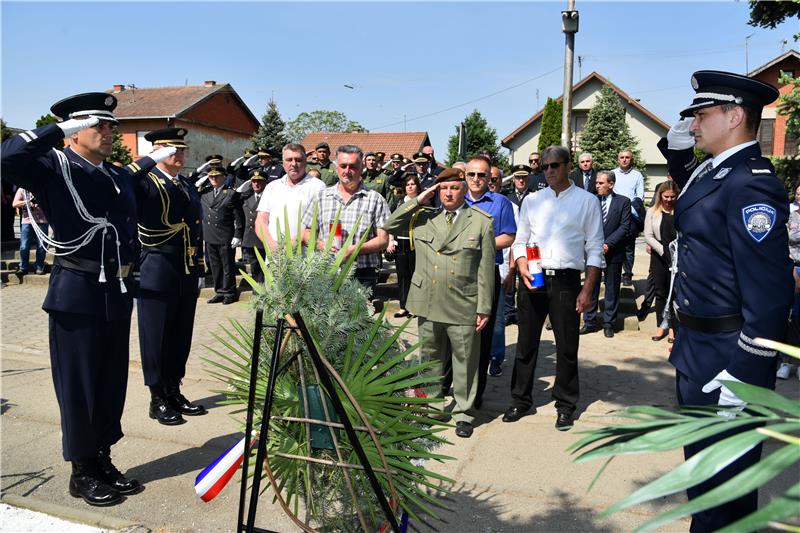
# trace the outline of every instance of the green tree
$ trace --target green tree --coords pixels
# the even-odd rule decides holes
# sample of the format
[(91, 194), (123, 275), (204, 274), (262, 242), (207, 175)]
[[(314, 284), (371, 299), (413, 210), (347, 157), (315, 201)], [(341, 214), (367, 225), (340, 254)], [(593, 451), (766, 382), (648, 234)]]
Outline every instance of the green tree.
[[(747, 23), (752, 26), (758, 26), (773, 29), (787, 18), (796, 17), (800, 17), (800, 1), (794, 0), (777, 2), (773, 1), (766, 1), (750, 0), (750, 21)], [(795, 41), (799, 37), (796, 34)]]
[(645, 167), (639, 152), (637, 139), (631, 134), (629, 126), (625, 120), (626, 112), (622, 101), (610, 87), (604, 85), (601, 89), (595, 104), (589, 111), (585, 127), (580, 136), (580, 151), (592, 153), (596, 168), (600, 170), (614, 169), (618, 164), (617, 159), (618, 153), (624, 149), (632, 150), (635, 166), (644, 173)]
[(4, 141), (13, 135), (12, 130), (7, 126), (6, 122), (2, 119), (0, 119), (0, 142)]
[(300, 113), (295, 119), (290, 121), (286, 124), (285, 135), (290, 142), (301, 142), (307, 134), (314, 132), (368, 132), (365, 128), (357, 122), (351, 120), (343, 113), (336, 111), (320, 110), (316, 110), (309, 113), (305, 112)]
[(123, 165), (127, 165), (133, 161), (131, 153), (128, 147), (123, 144), (122, 140), (122, 136), (116, 127), (113, 128), (113, 139), (112, 152), (108, 159), (109, 162), (118, 162)]
[(288, 141), (284, 133), (286, 125), (281, 117), (274, 99), (270, 99), (267, 105), (267, 109), (265, 113), (262, 117), (262, 122), (257, 132), (252, 139), (252, 145), (254, 149), (266, 148), (273, 153), (280, 153), (283, 147)]
[[(500, 146), (497, 139), (497, 134), (494, 128), (489, 127), (488, 123), (478, 110), (476, 109), (464, 119), (467, 133), (467, 159), (482, 153), (487, 153), (491, 155), (495, 165), (504, 169), (508, 167), (507, 157), (500, 150)], [(448, 141), (448, 152), (446, 163), (449, 166), (459, 160), (458, 149), (458, 136), (457, 134), (450, 137)]]
[(540, 152), (549, 146), (561, 144), (563, 103), (559, 100), (554, 100), (548, 96), (543, 112), (541, 124), (541, 130), (538, 145), (538, 151)]
[[(51, 114), (41, 116), (36, 122), (35, 125), (38, 128), (49, 124), (58, 122), (58, 118)], [(56, 145), (55, 148), (62, 150), (64, 149), (64, 145), (63, 141), (59, 141)]]

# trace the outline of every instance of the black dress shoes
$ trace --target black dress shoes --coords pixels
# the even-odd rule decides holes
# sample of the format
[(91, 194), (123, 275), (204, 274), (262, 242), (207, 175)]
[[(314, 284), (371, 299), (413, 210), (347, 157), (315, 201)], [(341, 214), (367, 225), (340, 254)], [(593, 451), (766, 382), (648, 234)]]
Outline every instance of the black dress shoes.
[(120, 502), (124, 499), (120, 493), (102, 480), (98, 466), (95, 459), (72, 462), (72, 474), (69, 481), (69, 492), (71, 496), (81, 498), (90, 505), (97, 506), (104, 506), (113, 505)]
[[(509, 423), (517, 421), (525, 415), (529, 413), (529, 410), (521, 408), (522, 407), (510, 406), (505, 412), (502, 418), (502, 422), (507, 422)], [(535, 408), (532, 412), (535, 412)]]
[(214, 304), (223, 302), (225, 300), (225, 296), (224, 296), (220, 294), (215, 294), (212, 298), (208, 299), (207, 302), (209, 304)]
[(113, 465), (110, 455), (110, 450), (101, 450), (98, 454), (97, 460), (102, 480), (108, 485), (120, 493), (126, 495), (135, 494), (142, 491), (144, 487), (138, 480), (127, 478)]
[(194, 404), (187, 399), (180, 391), (179, 385), (174, 385), (166, 387), (166, 396), (168, 404), (176, 411), (182, 415), (193, 416), (202, 415), (206, 413), (206, 409), (201, 405)]
[(159, 396), (151, 398), (149, 410), (149, 415), (151, 419), (156, 419), (160, 424), (167, 425), (178, 425), (185, 422), (181, 414), (171, 407), (166, 398)]
[(583, 335), (591, 333), (598, 331), (597, 328), (584, 325), (584, 326), (580, 328), (579, 333), (581, 335)]
[(573, 417), (571, 413), (559, 412), (555, 424), (555, 428), (560, 431), (567, 431), (574, 426)]
[(668, 336), (668, 331), (664, 331), (661, 335), (656, 335), (651, 337), (651, 340), (655, 342), (659, 341), (663, 339)]
[(614, 329), (610, 327), (605, 327), (604, 330), (604, 336), (607, 338), (613, 338), (614, 336)]
[(238, 301), (238, 295), (228, 295), (224, 296), (223, 301), (222, 300), (223, 305), (229, 305), (234, 303)]
[(473, 432), (473, 427), (471, 423), (463, 421), (456, 422), (456, 428), (455, 432), (458, 437), (463, 438), (470, 438)]

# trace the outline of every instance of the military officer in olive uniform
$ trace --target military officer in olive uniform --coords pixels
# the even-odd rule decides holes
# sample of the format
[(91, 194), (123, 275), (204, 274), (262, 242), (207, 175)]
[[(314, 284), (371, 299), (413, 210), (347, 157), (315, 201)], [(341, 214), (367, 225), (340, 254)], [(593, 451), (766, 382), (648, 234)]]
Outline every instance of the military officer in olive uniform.
[(384, 165), (385, 157), (385, 153), (380, 151), (376, 151), (375, 153), (376, 161), (376, 166), (378, 169), (382, 169)]
[(263, 273), (255, 252), (257, 248), (262, 257), (266, 257), (263, 242), (257, 235), (255, 229), (255, 223), (258, 212), (258, 207), (267, 182), (267, 178), (263, 173), (261, 169), (255, 169), (250, 172), (250, 180), (253, 193), (250, 197), (241, 199), (241, 204), (243, 227), (241, 232), (242, 236), (242, 249), (244, 260), (250, 267), (249, 271), (253, 278), (260, 283), (263, 282)]
[(162, 161), (143, 179), (136, 184), (141, 251), (139, 263), (139, 291), (137, 303), (140, 348), (145, 385), (149, 387), (151, 395), (149, 416), (165, 426), (184, 423), (183, 415), (193, 416), (206, 413), (204, 407), (192, 403), (181, 393), (180, 384), (186, 372), (186, 363), (189, 357), (200, 278), (204, 270), (202, 262), (202, 208), (199, 195), (190, 180), (179, 173), (185, 162), (187, 129), (181, 128), (167, 128), (147, 133), (144, 138), (157, 146), (173, 147), (177, 150), (175, 154)]
[(317, 160), (315, 163), (311, 163), (307, 165), (307, 170), (311, 170), (314, 169), (320, 172), (320, 179), (324, 182), (326, 186), (332, 186), (338, 182), (338, 176), (335, 163), (330, 158), (330, 145), (326, 142), (321, 142), (316, 145), (315, 149)]
[[(677, 123), (659, 145), (667, 159), (671, 176), (682, 188), (675, 209), (675, 226), (678, 233), (675, 302), (680, 329), (669, 360), (676, 369), (678, 401), (683, 405), (718, 405), (732, 415), (746, 405), (724, 382), (737, 381), (774, 389), (778, 358), (776, 352), (753, 343), (755, 337), (784, 340), (793, 291), (791, 263), (787, 255), (788, 239), (786, 228), (788, 213), (787, 195), (769, 160), (763, 157), (756, 139), (762, 108), (780, 95), (772, 85), (737, 74), (715, 71), (697, 71), (692, 77), (692, 85), (696, 92), (693, 103), (680, 114), (694, 119)], [(715, 531), (731, 524), (757, 509), (757, 491), (693, 516), (691, 531)], [(761, 452), (760, 444), (713, 477), (687, 491), (690, 500), (701, 496), (758, 462)], [(716, 441), (708, 438), (684, 448), (687, 459)], [(703, 161), (697, 161), (693, 150), (695, 146), (710, 156)]]
[[(478, 387), (478, 373), (480, 354), (480, 331), (487, 325), (492, 305), (494, 281), (495, 246), (492, 217), (479, 209), (469, 207), (465, 202), (467, 187), (464, 170), (451, 168), (439, 173), (436, 184), (401, 206), (387, 220), (385, 230), (394, 235), (412, 235), (416, 256), (416, 266), (405, 308), (419, 317), (419, 335), (422, 340), (421, 353), (424, 360), (435, 360), (440, 363), (434, 370), (435, 375), (442, 376), (448, 343), (452, 346), (453, 385), (455, 404), (453, 411), (457, 436), (467, 438), (473, 433), (472, 422), (476, 414), (474, 403)], [(419, 207), (437, 192), (440, 199), (442, 210)], [(441, 386), (435, 385), (436, 394)]]
[(376, 154), (372, 152), (365, 153), (364, 162), (365, 167), (362, 173), (362, 178), (364, 185), (370, 189), (374, 190), (383, 196), (388, 202), (390, 198), (387, 178), (378, 165)]
[(214, 281), (215, 296), (207, 301), (212, 304), (221, 302), (226, 305), (236, 302), (238, 298), (235, 280), (235, 247), (241, 244), (241, 238), (236, 236), (236, 227), (242, 227), (241, 210), (237, 208), (241, 197), (235, 190), (224, 187), (225, 174), (223, 170), (213, 169), (208, 172), (209, 185), (201, 193), (201, 202), (204, 214), (203, 223), (203, 239), (205, 243), (209, 263)]
[[(110, 447), (123, 437), (121, 422), (127, 387), (130, 325), (134, 286), (131, 267), (137, 256), (135, 184), (162, 158), (170, 156), (175, 149), (162, 149), (136, 162), (134, 174), (105, 162), (112, 150), (114, 115), (117, 100), (113, 95), (98, 92), (75, 95), (57, 102), (50, 109), (60, 122), (20, 133), (2, 143), (1, 178), (36, 195), (54, 234), (39, 236), (58, 253), (51, 274), (48, 291), (42, 306), (49, 316), (50, 359), (53, 382), (60, 411), (63, 458), (73, 463), (68, 492), (92, 505), (111, 505), (123, 500), (122, 494), (132, 494), (142, 489), (138, 481), (124, 477), (111, 462)], [(53, 148), (64, 139), (69, 139), (69, 146), (62, 151)]]

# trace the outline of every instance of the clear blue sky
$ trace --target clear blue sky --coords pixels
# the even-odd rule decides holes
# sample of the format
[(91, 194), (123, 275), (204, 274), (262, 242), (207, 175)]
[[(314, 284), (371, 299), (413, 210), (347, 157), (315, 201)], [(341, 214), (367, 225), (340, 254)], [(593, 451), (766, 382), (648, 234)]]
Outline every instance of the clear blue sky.
[[(372, 131), (427, 131), (441, 160), (455, 125), (477, 107), (502, 138), (537, 111), (537, 88), (540, 104), (562, 93), (564, 38), (559, 14), (567, 2), (489, 3), (452, 2), (396, 3), (136, 2), (43, 3), (2, 1), (2, 117), (12, 127), (30, 127), (57, 99), (79, 92), (109, 89), (115, 82), (145, 87), (199, 84), (208, 79), (231, 83), (259, 119), (272, 93), (285, 120), (302, 112), (320, 109), (339, 110)], [(798, 47), (791, 36), (800, 30), (796, 19), (771, 30), (748, 27), (748, 2), (577, 2), (581, 22), (574, 53), (582, 58), (583, 77), (595, 69), (670, 124), (691, 99), (690, 74), (697, 69), (745, 71), (745, 37), (749, 35), (750, 70), (781, 54), (783, 38), (789, 40), (786, 49)], [(574, 77), (580, 79), (576, 61)]]

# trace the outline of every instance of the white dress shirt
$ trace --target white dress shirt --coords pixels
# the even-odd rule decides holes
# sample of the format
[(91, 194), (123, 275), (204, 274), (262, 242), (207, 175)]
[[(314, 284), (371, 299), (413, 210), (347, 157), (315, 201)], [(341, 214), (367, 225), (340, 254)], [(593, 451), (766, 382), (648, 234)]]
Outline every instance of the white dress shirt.
[(528, 195), (521, 205), (516, 237), (512, 247), (514, 258), (526, 257), (526, 245), (536, 243), (539, 247), (543, 269), (569, 269), (584, 270), (585, 266), (603, 267), (603, 244), (604, 240), (601, 208), (596, 196), (570, 183), (568, 188), (557, 195), (549, 187)]

